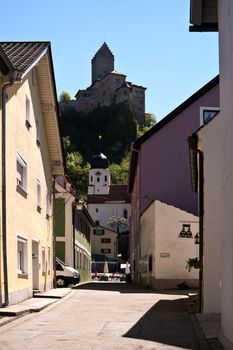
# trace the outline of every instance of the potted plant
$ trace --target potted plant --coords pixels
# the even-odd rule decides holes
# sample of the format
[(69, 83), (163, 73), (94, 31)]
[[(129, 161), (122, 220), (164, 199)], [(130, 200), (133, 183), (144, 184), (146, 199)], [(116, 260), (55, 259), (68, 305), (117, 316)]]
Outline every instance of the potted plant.
[(190, 258), (187, 260), (187, 264), (186, 267), (188, 270), (190, 272), (192, 268), (198, 269), (199, 267), (200, 269), (200, 260), (199, 262), (198, 257), (194, 257), (196, 258)]

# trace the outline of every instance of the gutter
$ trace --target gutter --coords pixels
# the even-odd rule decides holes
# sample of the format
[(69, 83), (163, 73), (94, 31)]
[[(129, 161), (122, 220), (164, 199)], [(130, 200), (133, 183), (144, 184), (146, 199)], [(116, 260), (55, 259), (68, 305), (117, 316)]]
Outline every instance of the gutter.
[[(203, 309), (203, 294), (202, 290), (203, 284), (203, 237), (204, 215), (204, 166), (203, 168), (204, 161), (203, 152), (198, 149), (198, 137), (195, 133), (194, 135), (188, 138), (189, 148), (195, 155), (195, 162), (193, 162), (197, 164), (197, 169), (195, 169), (196, 185), (196, 189), (198, 190), (199, 198), (199, 211), (198, 209), (199, 215), (199, 258), (200, 262), (199, 277), (199, 312), (201, 313)], [(192, 166), (192, 160), (190, 159), (191, 168)]]
[(1, 94), (2, 100), (2, 211), (1, 209), (2, 215), (2, 233), (3, 265), (4, 287), (4, 302), (1, 306), (5, 307), (9, 305), (8, 277), (7, 258), (7, 233), (6, 210), (6, 115), (7, 93), (7, 88), (11, 86), (17, 82), (21, 82), (21, 73), (17, 71), (12, 71), (10, 75), (10, 80), (2, 85), (2, 90)]

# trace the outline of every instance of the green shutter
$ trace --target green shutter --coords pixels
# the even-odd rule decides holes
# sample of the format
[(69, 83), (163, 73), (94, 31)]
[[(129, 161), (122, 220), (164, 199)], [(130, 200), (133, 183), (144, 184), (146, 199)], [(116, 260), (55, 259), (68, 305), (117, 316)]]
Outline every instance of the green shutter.
[(65, 261), (65, 242), (56, 242), (56, 257), (57, 257), (63, 261), (64, 263)]
[(61, 237), (65, 236), (65, 199), (63, 198), (56, 198), (55, 201), (55, 208), (54, 212), (55, 218), (55, 235)]

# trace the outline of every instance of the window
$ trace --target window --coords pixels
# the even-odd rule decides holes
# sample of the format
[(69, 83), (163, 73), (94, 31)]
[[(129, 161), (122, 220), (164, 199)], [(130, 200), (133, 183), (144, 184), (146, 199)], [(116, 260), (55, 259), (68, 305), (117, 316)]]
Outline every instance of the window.
[(94, 235), (104, 235), (104, 229), (94, 229), (93, 232)]
[(38, 146), (41, 144), (41, 134), (40, 136), (41, 132), (40, 127), (40, 123), (37, 119), (36, 121), (36, 142)]
[(37, 179), (37, 208), (40, 209), (41, 209), (41, 184), (39, 179)]
[(98, 176), (97, 178), (97, 182), (100, 182), (100, 178)]
[(26, 121), (25, 121), (27, 128), (30, 128), (31, 127), (30, 118), (30, 107), (31, 109), (30, 104), (30, 98), (29, 100), (28, 96), (26, 96), (26, 117), (25, 115)]
[(111, 253), (111, 249), (109, 248), (103, 248), (102, 250), (101, 248), (101, 253), (106, 254), (110, 254)]
[(215, 107), (200, 107), (200, 125), (206, 124), (207, 123), (219, 112), (219, 108)]
[(42, 274), (45, 275), (46, 271), (46, 264), (45, 251), (45, 247), (42, 247)]
[(97, 214), (99, 210), (98, 209), (97, 207), (95, 211), (96, 211), (96, 212)]
[(20, 186), (25, 192), (27, 189), (27, 165), (23, 158), (22, 158), (18, 152), (16, 152), (16, 172), (17, 186)]
[(104, 179), (105, 177), (105, 182), (107, 182), (107, 175), (105, 175), (105, 176)]
[(152, 271), (153, 259), (152, 255), (149, 255), (149, 259), (148, 263), (149, 267), (148, 265), (149, 268), (150, 273)]
[(101, 238), (101, 243), (111, 243), (111, 238)]
[(95, 222), (96, 225), (99, 225), (100, 223), (97, 219)]
[(48, 248), (48, 270), (49, 274), (51, 270), (51, 250), (49, 246)]
[(27, 239), (24, 238), (20, 236), (17, 236), (17, 262), (18, 274), (27, 274), (28, 269), (27, 271), (28, 260), (27, 262), (28, 256), (28, 251), (27, 253), (28, 248), (28, 244)]
[(93, 182), (93, 176), (91, 176), (91, 182)]
[(46, 194), (46, 216), (49, 217), (51, 216), (51, 195), (48, 191)]
[(124, 209), (123, 212), (123, 217), (127, 219), (128, 218), (128, 214), (127, 209)]

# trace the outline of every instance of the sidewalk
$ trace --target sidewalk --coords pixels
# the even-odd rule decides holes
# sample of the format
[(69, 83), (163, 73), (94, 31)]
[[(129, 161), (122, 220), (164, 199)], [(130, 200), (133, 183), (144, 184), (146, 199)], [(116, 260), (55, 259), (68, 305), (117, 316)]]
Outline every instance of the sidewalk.
[(34, 297), (13, 305), (8, 306), (4, 308), (0, 308), (0, 327), (14, 320), (27, 314), (40, 311), (54, 303), (60, 299), (71, 293), (72, 289), (70, 288), (59, 288), (57, 289), (52, 289), (43, 293), (38, 293), (34, 294)]

